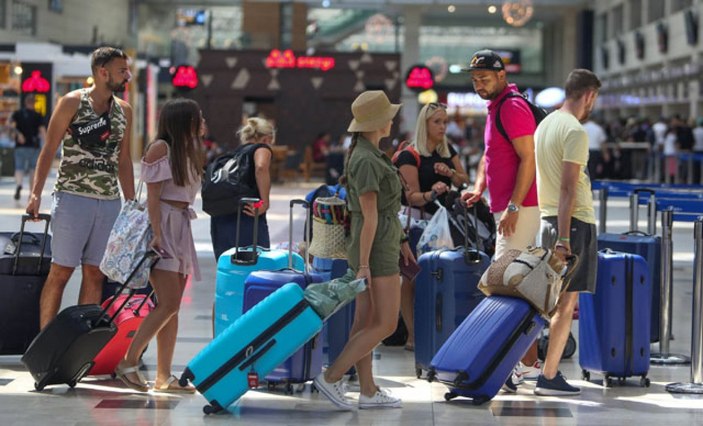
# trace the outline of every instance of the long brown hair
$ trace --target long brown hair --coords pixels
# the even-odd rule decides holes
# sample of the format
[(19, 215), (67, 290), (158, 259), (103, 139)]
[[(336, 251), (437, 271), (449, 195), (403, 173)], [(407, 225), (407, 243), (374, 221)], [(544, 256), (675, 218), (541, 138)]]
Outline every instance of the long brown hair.
[(339, 182), (343, 187), (348, 187), (348, 178), (349, 162), (353, 152), (358, 142), (361, 132), (352, 132), (352, 138), (350, 146), (346, 154), (344, 161), (344, 170), (343, 175), (339, 178)]
[(184, 98), (176, 98), (165, 103), (161, 110), (158, 127), (157, 139), (163, 140), (169, 145), (171, 169), (174, 183), (179, 186), (184, 186), (191, 183), (191, 177), (199, 175), (203, 167), (202, 148), (200, 138), (202, 125), (200, 108), (197, 102)]

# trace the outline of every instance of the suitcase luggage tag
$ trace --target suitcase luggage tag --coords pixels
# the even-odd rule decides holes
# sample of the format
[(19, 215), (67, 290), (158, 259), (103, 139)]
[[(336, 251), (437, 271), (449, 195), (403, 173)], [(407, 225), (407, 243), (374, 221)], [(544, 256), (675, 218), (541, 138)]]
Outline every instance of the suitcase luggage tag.
[[(247, 376), (247, 382), (250, 389), (258, 388), (259, 384), (259, 375), (255, 370), (252, 362), (251, 368)], [(254, 349), (252, 346), (249, 346), (246, 351), (245, 357), (248, 358), (253, 355)]]

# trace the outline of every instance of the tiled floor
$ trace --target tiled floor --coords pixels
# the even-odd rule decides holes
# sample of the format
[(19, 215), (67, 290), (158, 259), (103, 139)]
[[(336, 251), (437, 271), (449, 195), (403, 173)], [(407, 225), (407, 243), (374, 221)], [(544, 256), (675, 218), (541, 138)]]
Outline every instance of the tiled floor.
[[(201, 413), (205, 400), (199, 395), (183, 396), (133, 393), (108, 377), (84, 379), (74, 390), (64, 386), (51, 386), (42, 392), (34, 392), (32, 379), (19, 362), (19, 357), (1, 357), (0, 362), (0, 425), (123, 425), (270, 424), (303, 425), (317, 424), (376, 425), (388, 424), (417, 425), (613, 425), (634, 424), (638, 426), (685, 425), (703, 424), (703, 396), (671, 395), (663, 387), (670, 382), (689, 380), (689, 367), (651, 367), (651, 388), (640, 388), (636, 379), (629, 380), (625, 385), (604, 389), (597, 375), (592, 383), (581, 381), (577, 357), (563, 362), (562, 371), (584, 390), (581, 396), (572, 398), (538, 398), (531, 393), (535, 383), (525, 383), (515, 395), (499, 394), (492, 402), (476, 407), (469, 400), (459, 398), (448, 403), (443, 400), (446, 387), (414, 378), (414, 355), (398, 347), (378, 347), (375, 365), (380, 385), (389, 388), (404, 401), (404, 409), (379, 410), (337, 411), (321, 394), (311, 393), (309, 385), (300, 393), (286, 395), (281, 391), (268, 392), (263, 390), (248, 392), (228, 414), (206, 417)], [(214, 288), (214, 260), (209, 249), (209, 227), (205, 215), (193, 223), (205, 279), (189, 287), (184, 298), (173, 373), (179, 374), (186, 364), (207, 342), (211, 333), (211, 311)], [(674, 339), (671, 343), (672, 352), (690, 354), (690, 335), (692, 280), (692, 226), (677, 223), (675, 232)], [(308, 191), (310, 186), (282, 186), (274, 188), (273, 208), (269, 216), (272, 241), (287, 239), (287, 200)], [(2, 229), (14, 229), (19, 221), (20, 206), (10, 199), (14, 188), (5, 178), (0, 186), (0, 224)], [(615, 201), (609, 204), (609, 230), (622, 232), (627, 222), (626, 203)], [(155, 344), (151, 344), (144, 358), (146, 375), (152, 378), (155, 365)], [(71, 304), (76, 298), (79, 278), (76, 274), (66, 293), (63, 305)]]

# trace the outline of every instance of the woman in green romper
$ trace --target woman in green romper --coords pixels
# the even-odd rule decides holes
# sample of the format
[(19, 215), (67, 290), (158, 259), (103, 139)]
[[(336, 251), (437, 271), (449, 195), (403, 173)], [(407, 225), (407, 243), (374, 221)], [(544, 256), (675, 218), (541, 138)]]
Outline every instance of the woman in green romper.
[(329, 368), (315, 378), (315, 386), (338, 407), (350, 410), (354, 405), (345, 397), (346, 387), (342, 376), (355, 364), (359, 377), (360, 389), (359, 408), (401, 407), (403, 401), (376, 385), (372, 372), (372, 350), (385, 338), (393, 333), (397, 325), (400, 303), (399, 257), (402, 253), (403, 261), (407, 263), (415, 261), (404, 235), (397, 214), (400, 209), (401, 185), (397, 171), (387, 156), (379, 148), (379, 143), (382, 138), (389, 136), (393, 118), (401, 106), (390, 102), (383, 91), (367, 91), (358, 96), (352, 105), (353, 119), (348, 129), (354, 136), (345, 163), (348, 208), (351, 215), (351, 232), (348, 253), (349, 266), (356, 272), (357, 278), (367, 278), (368, 290), (357, 296), (355, 316), (350, 339), (342, 352)]

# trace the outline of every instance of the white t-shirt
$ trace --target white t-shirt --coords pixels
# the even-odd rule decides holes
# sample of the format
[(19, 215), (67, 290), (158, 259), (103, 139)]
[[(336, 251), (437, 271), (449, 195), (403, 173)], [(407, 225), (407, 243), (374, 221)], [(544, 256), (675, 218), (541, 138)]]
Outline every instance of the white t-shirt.
[(666, 156), (674, 156), (677, 154), (676, 145), (677, 140), (676, 133), (672, 131), (667, 134), (664, 141), (664, 145), (663, 154)]
[(703, 151), (703, 127), (700, 127), (700, 126), (693, 129), (693, 133), (695, 141), (694, 148), (693, 146), (693, 151), (694, 151), (698, 152)]
[(663, 145), (668, 127), (665, 123), (664, 123), (660, 121), (652, 125), (652, 129), (655, 135), (655, 139), (656, 145)]
[(601, 149), (602, 144), (606, 142), (607, 137), (603, 128), (598, 124), (592, 120), (588, 120), (583, 126), (588, 136), (589, 144), (589, 151), (597, 151)]

